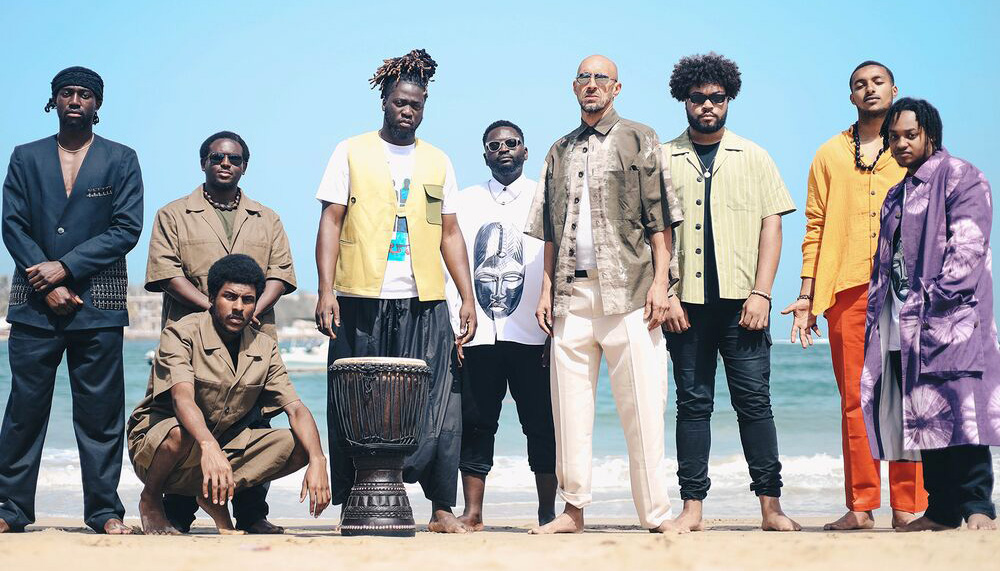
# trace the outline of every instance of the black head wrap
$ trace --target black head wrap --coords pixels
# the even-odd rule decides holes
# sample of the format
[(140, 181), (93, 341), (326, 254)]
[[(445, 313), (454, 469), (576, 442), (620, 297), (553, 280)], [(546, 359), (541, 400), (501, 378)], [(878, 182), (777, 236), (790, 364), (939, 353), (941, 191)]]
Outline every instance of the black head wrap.
[(65, 69), (56, 74), (51, 83), (52, 93), (52, 98), (46, 108), (46, 111), (55, 107), (54, 102), (57, 93), (63, 88), (67, 86), (78, 86), (86, 88), (93, 92), (99, 105), (102, 101), (104, 84), (102, 79), (99, 74), (87, 68), (79, 66), (74, 66)]

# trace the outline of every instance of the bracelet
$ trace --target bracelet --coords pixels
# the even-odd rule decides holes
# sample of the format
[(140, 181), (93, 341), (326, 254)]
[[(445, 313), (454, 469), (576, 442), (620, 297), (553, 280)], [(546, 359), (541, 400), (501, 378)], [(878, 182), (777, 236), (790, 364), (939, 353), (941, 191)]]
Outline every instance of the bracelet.
[(797, 300), (807, 300), (812, 301), (813, 299), (813, 295), (807, 294), (802, 294), (798, 296)]
[(760, 296), (764, 298), (770, 302), (772, 301), (772, 296), (764, 292), (755, 289), (751, 289), (750, 295), (756, 295)]

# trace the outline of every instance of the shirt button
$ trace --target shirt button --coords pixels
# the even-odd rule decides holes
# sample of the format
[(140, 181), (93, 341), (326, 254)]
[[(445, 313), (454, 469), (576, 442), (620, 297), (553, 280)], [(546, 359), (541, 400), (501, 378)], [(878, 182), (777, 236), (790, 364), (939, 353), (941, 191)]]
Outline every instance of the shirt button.
[(577, 224), (573, 223), (572, 225), (571, 223), (571, 229), (575, 230), (577, 228)]
[(870, 193), (873, 197), (874, 196), (876, 195), (876, 192), (876, 191), (874, 190), (870, 191)]
[(587, 147), (583, 147), (582, 150), (583, 154), (584, 153), (588, 152), (588, 148)]
[(702, 205), (702, 201), (701, 199), (697, 199), (696, 201), (696, 205)]
[(696, 230), (700, 230), (702, 227), (702, 225), (700, 224), (696, 224), (695, 227)]
[(228, 414), (230, 411), (230, 407), (225, 407), (224, 412), (226, 414)]
[(571, 283), (573, 280), (573, 276), (567, 276), (566, 281), (568, 282), (566, 283)]
[(573, 256), (574, 254), (574, 250), (569, 248), (568, 255)]
[(574, 199), (574, 203), (579, 203), (580, 201), (579, 197), (578, 197)]
[(702, 250), (700, 248), (696, 248), (695, 253), (697, 254), (701, 254)]
[(579, 171), (581, 172), (578, 172), (578, 178), (582, 178), (584, 176), (584, 172), (583, 171)]
[(875, 212), (871, 212), (871, 217), (874, 217), (878, 214)]
[(56, 230), (57, 234), (61, 235), (65, 233), (65, 231), (63, 227), (58, 227)]
[(698, 178), (697, 176), (697, 182), (702, 182), (703, 180), (703, 178), (699, 176)]
[(697, 277), (695, 278), (699, 278), (703, 275), (702, 274), (701, 272), (696, 272), (695, 276)]
[(872, 234), (871, 232), (871, 237), (874, 238), (877, 236), (877, 233), (873, 232)]
[(351, 197), (350, 199), (350, 203), (353, 204), (357, 203), (356, 202), (356, 197)]

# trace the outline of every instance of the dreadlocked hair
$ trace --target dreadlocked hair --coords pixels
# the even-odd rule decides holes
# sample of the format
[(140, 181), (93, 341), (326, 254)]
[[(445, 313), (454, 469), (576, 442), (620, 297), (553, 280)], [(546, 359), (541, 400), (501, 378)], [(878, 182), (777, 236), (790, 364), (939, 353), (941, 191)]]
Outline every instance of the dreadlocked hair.
[(741, 76), (737, 63), (713, 52), (707, 54), (683, 57), (675, 66), (669, 81), (670, 94), (678, 101), (683, 101), (687, 98), (692, 87), (709, 84), (717, 84), (723, 88), (727, 96), (731, 99), (735, 99), (741, 89)]
[(369, 81), (373, 89), (379, 87), (381, 91), (381, 96), (384, 100), (399, 81), (403, 81), (414, 84), (426, 89), (436, 70), (437, 64), (424, 49), (415, 49), (405, 55), (384, 60), (383, 64), (377, 69), (374, 75)]
[(889, 146), (889, 130), (892, 125), (904, 111), (912, 111), (915, 115), (918, 124), (932, 143), (935, 151), (942, 148), (942, 135), (943, 127), (940, 115), (937, 109), (926, 100), (906, 97), (898, 100), (892, 104), (887, 113), (880, 130), (884, 145)]

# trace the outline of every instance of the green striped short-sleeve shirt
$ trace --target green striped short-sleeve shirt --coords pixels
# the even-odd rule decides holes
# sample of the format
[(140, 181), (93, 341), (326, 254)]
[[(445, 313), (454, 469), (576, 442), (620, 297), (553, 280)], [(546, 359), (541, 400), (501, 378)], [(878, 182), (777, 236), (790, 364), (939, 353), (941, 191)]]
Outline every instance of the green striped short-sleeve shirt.
[[(755, 283), (758, 254), (759, 238), (763, 219), (772, 215), (783, 215), (795, 211), (795, 206), (775, 164), (767, 152), (753, 142), (736, 135), (727, 129), (722, 138), (712, 171), (711, 213), (720, 297), (727, 299), (746, 299)], [(705, 262), (705, 181), (704, 172), (686, 129), (681, 135), (662, 146), (664, 164), (668, 165), (675, 192), (682, 206), (685, 221), (679, 229), (675, 250), (680, 270), (680, 280), (677, 290), (682, 302), (701, 304), (705, 302), (704, 266)]]

